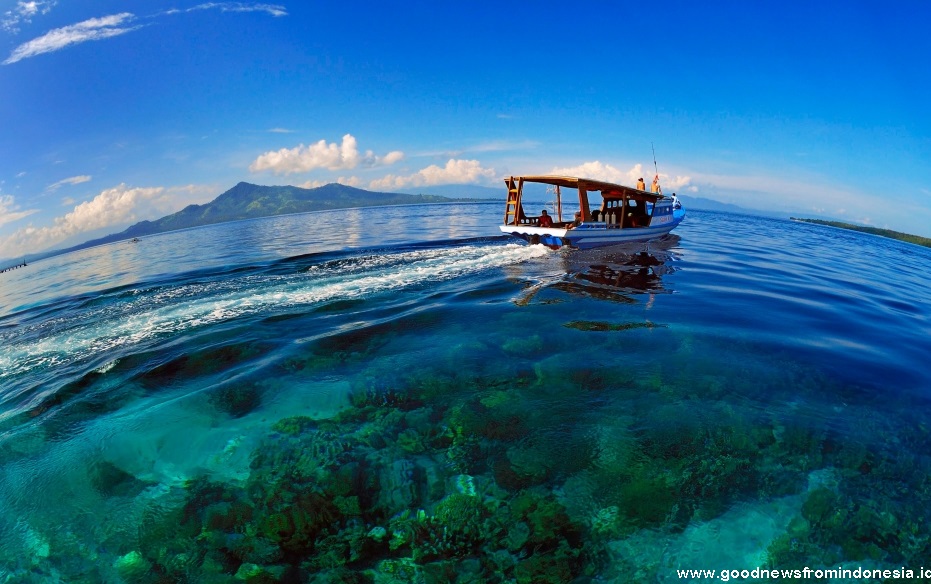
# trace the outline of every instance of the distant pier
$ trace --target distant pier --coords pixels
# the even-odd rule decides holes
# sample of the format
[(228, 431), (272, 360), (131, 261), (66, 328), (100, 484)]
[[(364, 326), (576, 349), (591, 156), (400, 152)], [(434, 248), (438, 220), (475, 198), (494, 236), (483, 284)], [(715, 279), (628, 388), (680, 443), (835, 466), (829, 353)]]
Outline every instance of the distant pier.
[(5, 267), (7, 268), (0, 269), (0, 273), (4, 273), (18, 268), (25, 267), (28, 265), (24, 259), (22, 263), (11, 266)]

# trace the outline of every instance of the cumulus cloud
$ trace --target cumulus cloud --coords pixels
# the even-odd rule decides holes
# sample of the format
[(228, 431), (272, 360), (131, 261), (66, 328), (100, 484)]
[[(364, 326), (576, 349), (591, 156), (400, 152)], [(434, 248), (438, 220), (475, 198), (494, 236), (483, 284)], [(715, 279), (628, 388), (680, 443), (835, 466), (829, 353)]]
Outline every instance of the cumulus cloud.
[(642, 165), (638, 164), (631, 169), (625, 172), (609, 164), (605, 164), (597, 160), (571, 167), (553, 168), (550, 174), (565, 176), (575, 176), (615, 183), (624, 183), (631, 184), (635, 183), (638, 178), (642, 177)]
[(15, 204), (14, 196), (9, 195), (0, 195), (0, 226), (13, 222), (33, 214), (38, 210), (27, 210), (23, 211), (19, 210), (19, 206)]
[(410, 186), (427, 186), (445, 184), (466, 184), (484, 180), (489, 181), (494, 179), (496, 175), (495, 170), (483, 168), (478, 160), (462, 160), (450, 159), (444, 167), (433, 165), (407, 176), (388, 175), (381, 179), (374, 180), (370, 184), (370, 188), (388, 189), (395, 188), (402, 188)]
[(383, 156), (377, 156), (369, 149), (363, 154), (359, 153), (356, 139), (350, 133), (342, 137), (342, 144), (331, 143), (321, 140), (308, 146), (301, 144), (294, 148), (267, 152), (259, 156), (249, 167), (251, 172), (271, 171), (277, 174), (289, 174), (305, 172), (320, 168), (331, 170), (353, 169), (358, 166), (373, 167), (393, 164), (403, 159), (405, 155), (399, 151), (393, 151)]
[(31, 23), (33, 16), (48, 14), (57, 2), (53, 0), (47, 1), (18, 1), (13, 8), (3, 13), (3, 16), (0, 20), (0, 28), (14, 34), (19, 32), (18, 26), (22, 23)]
[[(638, 163), (626, 171), (622, 171), (614, 166), (597, 161), (587, 162), (574, 167), (554, 168), (551, 173), (557, 175), (576, 176), (620, 184), (634, 186), (639, 178), (643, 178), (648, 186), (652, 181), (652, 172), (649, 177), (644, 175), (643, 166)], [(660, 182), (665, 192), (684, 189), (694, 191), (698, 190), (691, 183), (691, 176), (671, 176), (664, 173), (659, 173)]]
[(136, 19), (133, 14), (126, 12), (98, 18), (93, 18), (71, 25), (52, 30), (42, 36), (27, 42), (17, 47), (3, 63), (7, 65), (17, 62), (23, 59), (59, 50), (70, 45), (95, 40), (100, 40), (124, 34), (136, 30), (140, 26), (124, 26)]
[(84, 183), (90, 181), (92, 177), (88, 175), (81, 175), (64, 179), (52, 184), (47, 187), (46, 191), (55, 191), (60, 187), (66, 185), (74, 185)]
[(660, 173), (660, 180), (666, 191), (675, 190), (686, 190), (692, 192), (697, 192), (698, 188), (692, 184), (692, 180), (690, 176), (684, 176), (678, 175), (674, 176), (670, 176)]
[(55, 218), (52, 225), (41, 227), (28, 226), (15, 232), (0, 244), (0, 255), (15, 255), (29, 251), (33, 252), (49, 248), (68, 238), (81, 233), (134, 221), (140, 218), (156, 216), (170, 199), (164, 187), (142, 188), (131, 188), (123, 183), (113, 188), (104, 190), (93, 199), (79, 204), (65, 215)]

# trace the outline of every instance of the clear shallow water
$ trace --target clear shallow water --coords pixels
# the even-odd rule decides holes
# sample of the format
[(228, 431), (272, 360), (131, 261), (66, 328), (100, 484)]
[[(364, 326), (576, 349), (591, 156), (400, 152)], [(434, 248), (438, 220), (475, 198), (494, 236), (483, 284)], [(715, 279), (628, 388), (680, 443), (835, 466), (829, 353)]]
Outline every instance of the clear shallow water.
[(857, 233), (761, 218), (693, 211), (671, 238), (645, 246), (568, 253), (517, 244), (496, 234), (502, 208), (498, 202), (337, 211), (237, 222), (109, 245), (52, 258), (0, 276), (0, 574), (16, 581), (125, 582), (358, 581), (673, 581), (678, 568), (920, 567), (931, 541), (928, 473), (931, 330), (927, 282), (931, 250)]

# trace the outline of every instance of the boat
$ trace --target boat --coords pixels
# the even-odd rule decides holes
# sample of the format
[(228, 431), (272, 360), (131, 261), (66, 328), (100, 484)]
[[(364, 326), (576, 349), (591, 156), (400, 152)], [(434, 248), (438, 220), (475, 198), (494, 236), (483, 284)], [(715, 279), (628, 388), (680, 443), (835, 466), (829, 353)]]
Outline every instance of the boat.
[[(657, 239), (670, 233), (685, 218), (685, 211), (675, 194), (668, 196), (618, 184), (585, 178), (557, 176), (512, 176), (505, 179), (508, 191), (503, 224), (499, 227), (503, 233), (518, 237), (532, 244), (541, 244), (553, 248), (566, 247), (584, 249)], [(529, 216), (525, 214), (522, 200), (524, 188), (527, 183), (537, 183), (555, 187), (555, 217), (544, 212), (539, 216)], [(578, 193), (578, 208), (572, 221), (564, 221), (562, 214), (562, 188), (576, 189)]]

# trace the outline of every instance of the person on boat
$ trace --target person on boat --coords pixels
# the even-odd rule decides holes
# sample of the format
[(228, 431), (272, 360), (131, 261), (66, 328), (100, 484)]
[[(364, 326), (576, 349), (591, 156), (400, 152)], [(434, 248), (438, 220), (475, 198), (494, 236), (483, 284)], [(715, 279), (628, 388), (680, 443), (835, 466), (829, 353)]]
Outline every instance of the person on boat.
[(657, 173), (654, 178), (651, 187), (651, 191), (656, 194), (662, 195), (662, 191), (659, 182), (659, 178)]
[(581, 225), (582, 221), (581, 211), (576, 211), (574, 215), (573, 221), (568, 225), (568, 229), (572, 229)]
[(646, 188), (645, 183), (643, 178), (642, 177), (638, 179), (636, 188), (641, 191), (645, 191)]
[(548, 214), (548, 212), (544, 209), (542, 211), (538, 221), (538, 227), (552, 227), (553, 223), (552, 219)]

